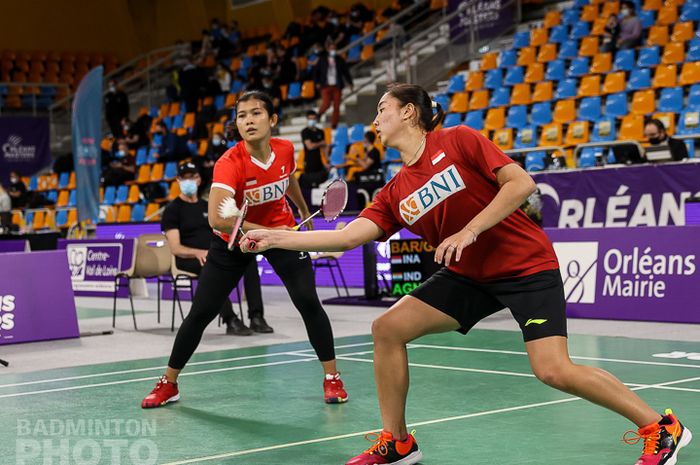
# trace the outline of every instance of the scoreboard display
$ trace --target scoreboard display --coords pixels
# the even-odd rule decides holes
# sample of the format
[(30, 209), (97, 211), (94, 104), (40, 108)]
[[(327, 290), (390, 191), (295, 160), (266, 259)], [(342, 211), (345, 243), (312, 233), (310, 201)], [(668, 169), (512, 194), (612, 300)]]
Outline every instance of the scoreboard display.
[(396, 240), (390, 240), (390, 257), (392, 284), (391, 289), (392, 296), (400, 297), (408, 294), (439, 269), (442, 266), (434, 262), (434, 254), (435, 248), (422, 239), (400, 239)]

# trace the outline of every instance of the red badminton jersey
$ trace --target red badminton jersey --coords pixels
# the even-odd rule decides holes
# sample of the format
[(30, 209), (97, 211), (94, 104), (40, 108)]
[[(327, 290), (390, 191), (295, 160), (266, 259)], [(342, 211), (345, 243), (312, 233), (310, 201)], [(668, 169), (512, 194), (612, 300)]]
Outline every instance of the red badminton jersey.
[[(238, 207), (242, 204), (244, 198), (248, 201), (249, 207), (245, 220), (250, 222), (269, 227), (286, 226), (294, 226), (295, 222), (292, 212), (285, 196), (289, 183), (289, 178), (296, 169), (294, 154), (294, 148), (291, 142), (280, 139), (272, 138), (270, 142), (272, 153), (266, 165), (251, 156), (245, 148), (245, 143), (241, 141), (224, 153), (216, 163), (214, 169), (212, 186), (225, 189), (233, 193)], [(215, 234), (228, 241), (230, 235), (214, 230)]]
[[(384, 231), (383, 242), (400, 229), (405, 228), (422, 237), (435, 248), (445, 239), (463, 228), (492, 201), (499, 189), (494, 171), (514, 161), (503, 153), (490, 141), (465, 125), (428, 133), (423, 154), (413, 166), (404, 166), (376, 197), (372, 205), (361, 212), (360, 216), (371, 220)], [(558, 263), (550, 241), (540, 228), (519, 209), (490, 229), (481, 233), (476, 243), (464, 249), (459, 262), (451, 262), (449, 270), (477, 281), (486, 281), (530, 275), (542, 271), (558, 268)]]

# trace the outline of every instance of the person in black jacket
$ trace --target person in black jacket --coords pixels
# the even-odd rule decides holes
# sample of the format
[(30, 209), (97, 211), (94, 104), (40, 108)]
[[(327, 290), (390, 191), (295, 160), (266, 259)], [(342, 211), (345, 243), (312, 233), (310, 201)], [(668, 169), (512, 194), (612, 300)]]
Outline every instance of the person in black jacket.
[(333, 112), (331, 120), (331, 126), (336, 129), (339, 119), (340, 105), (342, 88), (343, 89), (347, 83), (352, 91), (353, 87), (353, 81), (346, 63), (344, 59), (336, 54), (336, 47), (334, 43), (329, 43), (326, 47), (326, 51), (322, 52), (315, 69), (314, 78), (317, 87), (320, 91), (322, 102), (318, 112), (320, 118), (330, 106), (331, 102), (333, 103)]
[(670, 137), (667, 133), (663, 122), (657, 119), (650, 119), (645, 125), (644, 133), (646, 138), (648, 139), (652, 146), (658, 146), (664, 144), (669, 145), (669, 150), (674, 161), (678, 161), (683, 159), (688, 158), (688, 152), (685, 143), (681, 140)]
[(128, 97), (124, 91), (118, 87), (115, 79), (110, 79), (108, 86), (108, 91), (105, 95), (104, 99), (105, 111), (105, 118), (113, 135), (118, 138), (122, 136), (122, 120), (129, 117), (129, 102)]

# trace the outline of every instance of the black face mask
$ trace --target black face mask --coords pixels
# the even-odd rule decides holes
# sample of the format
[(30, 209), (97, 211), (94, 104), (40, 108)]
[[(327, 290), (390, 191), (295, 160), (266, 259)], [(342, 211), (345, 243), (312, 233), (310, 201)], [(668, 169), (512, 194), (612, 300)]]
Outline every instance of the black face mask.
[(661, 143), (663, 140), (664, 139), (660, 137), (656, 137), (654, 138), (649, 138), (649, 142), (653, 145), (657, 145)]

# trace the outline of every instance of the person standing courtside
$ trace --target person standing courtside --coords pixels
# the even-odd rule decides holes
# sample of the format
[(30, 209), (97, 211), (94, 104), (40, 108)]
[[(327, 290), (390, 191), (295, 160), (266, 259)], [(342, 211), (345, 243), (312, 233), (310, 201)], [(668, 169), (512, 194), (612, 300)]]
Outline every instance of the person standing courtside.
[(331, 125), (334, 130), (338, 126), (342, 91), (346, 84), (350, 86), (351, 92), (353, 88), (353, 80), (346, 63), (343, 58), (337, 55), (335, 43), (330, 42), (326, 47), (326, 51), (322, 52), (315, 69), (315, 82), (320, 91), (322, 102), (321, 106), (318, 112), (320, 118), (330, 106), (332, 101), (333, 107), (333, 111), (331, 119)]
[[(196, 166), (190, 162), (178, 166), (178, 182), (182, 193), (166, 207), (161, 220), (161, 226), (176, 260), (177, 268), (199, 275), (206, 260), (210, 243), (213, 237), (213, 233), (208, 223), (208, 204), (197, 195), (201, 179)], [(269, 333), (274, 330), (266, 324), (263, 315), (263, 306), (257, 265), (254, 261), (244, 274), (244, 282), (251, 323), (249, 329), (234, 313), (231, 302), (227, 299), (220, 309), (220, 315), (226, 326), (226, 333), (236, 335), (250, 335), (254, 332)]]

